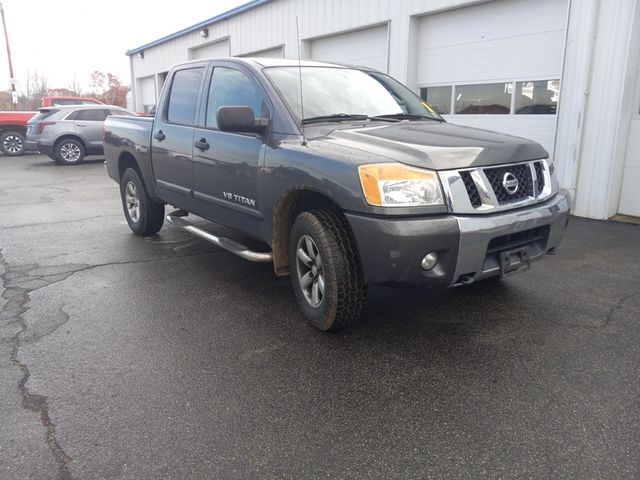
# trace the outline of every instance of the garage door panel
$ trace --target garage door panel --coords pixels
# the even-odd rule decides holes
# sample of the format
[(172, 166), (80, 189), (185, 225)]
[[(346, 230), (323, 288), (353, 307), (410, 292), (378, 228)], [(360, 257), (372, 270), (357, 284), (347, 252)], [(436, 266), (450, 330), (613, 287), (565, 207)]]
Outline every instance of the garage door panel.
[(237, 56), (242, 57), (265, 58), (284, 58), (284, 50), (283, 46), (279, 46), (274, 48), (245, 54), (239, 55)]
[(311, 59), (322, 61), (368, 66), (386, 72), (387, 70), (387, 26), (383, 25), (337, 35), (310, 40)]
[(517, 2), (506, 0), (497, 0), (491, 2), (427, 16), (420, 19), (418, 34), (417, 65), (417, 82), (421, 85), (455, 82), (468, 82), (472, 83), (496, 79), (559, 78), (561, 71), (567, 0), (521, 0)]
[(619, 213), (627, 215), (640, 216), (640, 118), (636, 117), (631, 123), (627, 148), (627, 154), (623, 177), (619, 207)]
[(421, 22), (420, 34), (418, 41), (418, 49), (433, 48), (452, 45), (461, 45), (483, 41), (490, 41), (498, 39), (516, 38), (531, 32), (537, 33), (555, 31), (564, 31), (566, 21), (567, 5), (566, 1), (550, 0), (498, 0), (483, 4), (462, 8), (424, 17)]
[[(418, 78), (420, 84), (430, 84), (474, 82), (498, 79), (525, 79), (545, 77), (559, 79), (562, 61), (563, 32), (546, 32), (544, 33), (527, 35), (523, 37), (485, 41), (463, 46), (455, 45), (418, 51)], [(553, 45), (557, 47), (540, 49), (545, 45)]]
[(220, 41), (207, 45), (196, 48), (189, 49), (189, 59), (199, 59), (221, 57), (228, 57), (230, 54), (230, 48), (228, 39), (223, 41)]
[(148, 76), (150, 77), (139, 78), (137, 82), (139, 86), (139, 91), (143, 111), (149, 111), (150, 107), (156, 105), (156, 97), (155, 80), (153, 76)]

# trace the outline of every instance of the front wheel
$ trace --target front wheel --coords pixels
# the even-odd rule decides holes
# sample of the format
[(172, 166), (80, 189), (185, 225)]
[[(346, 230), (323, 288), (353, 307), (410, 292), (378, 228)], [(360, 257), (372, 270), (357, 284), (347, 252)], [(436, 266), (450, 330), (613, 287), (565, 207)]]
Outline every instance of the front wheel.
[(147, 236), (157, 233), (162, 227), (164, 220), (164, 204), (155, 202), (149, 197), (141, 177), (135, 169), (130, 168), (125, 171), (121, 179), (120, 186), (122, 203), (125, 217), (129, 226), (133, 232), (140, 236)]
[(300, 308), (305, 318), (315, 327), (324, 331), (341, 329), (355, 323), (361, 315), (366, 297), (366, 287), (355, 242), (346, 222), (340, 215), (328, 210), (312, 210), (300, 214), (296, 219), (292, 228), (289, 246), (289, 261), (294, 292)]
[(24, 135), (17, 132), (10, 131), (3, 133), (0, 137), (0, 150), (4, 154), (10, 156), (19, 156), (24, 154), (26, 148)]

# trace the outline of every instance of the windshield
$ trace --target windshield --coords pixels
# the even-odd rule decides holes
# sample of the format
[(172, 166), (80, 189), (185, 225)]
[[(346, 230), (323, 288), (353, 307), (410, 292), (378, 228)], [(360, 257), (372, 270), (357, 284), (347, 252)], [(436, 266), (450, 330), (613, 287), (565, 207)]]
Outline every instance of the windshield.
[(347, 115), (362, 115), (367, 117), (384, 116), (396, 116), (406, 114), (418, 115), (440, 120), (439, 116), (428, 109), (424, 103), (408, 89), (386, 75), (378, 74), (370, 75), (360, 70), (341, 68), (304, 66), (300, 67), (267, 67), (264, 72), (279, 92), (297, 122), (301, 122), (300, 74), (302, 78), (303, 89), (304, 119), (338, 116), (343, 118)]

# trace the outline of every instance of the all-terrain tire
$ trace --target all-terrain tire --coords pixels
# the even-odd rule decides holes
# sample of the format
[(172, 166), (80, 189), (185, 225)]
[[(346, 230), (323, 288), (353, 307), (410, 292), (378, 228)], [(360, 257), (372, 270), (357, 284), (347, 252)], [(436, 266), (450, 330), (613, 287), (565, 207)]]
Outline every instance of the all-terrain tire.
[(129, 226), (134, 233), (140, 236), (148, 236), (156, 233), (162, 228), (164, 221), (164, 204), (155, 202), (149, 197), (144, 184), (138, 172), (132, 168), (128, 168), (123, 175), (120, 182), (120, 189), (123, 208), (126, 220)]
[[(322, 331), (338, 330), (354, 324), (361, 316), (366, 299), (366, 286), (355, 241), (346, 221), (342, 216), (329, 210), (320, 209), (303, 212), (297, 216), (291, 231), (289, 246), (289, 261), (294, 293), (304, 317), (314, 326)], [(314, 306), (313, 286), (319, 282), (321, 274), (323, 278), (324, 291), (319, 302)], [(314, 268), (309, 261), (309, 256), (305, 255), (306, 251), (317, 252), (319, 265)], [(308, 281), (313, 277), (315, 271), (315, 276), (309, 293)], [(299, 249), (303, 249), (302, 260)], [(303, 280), (308, 274), (308, 280)]]

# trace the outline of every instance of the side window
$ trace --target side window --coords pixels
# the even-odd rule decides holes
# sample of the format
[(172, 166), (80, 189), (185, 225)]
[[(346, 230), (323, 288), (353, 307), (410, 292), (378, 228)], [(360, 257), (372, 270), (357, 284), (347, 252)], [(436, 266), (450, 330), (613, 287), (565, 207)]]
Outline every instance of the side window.
[(265, 116), (266, 112), (266, 106), (263, 99), (263, 96), (257, 85), (248, 77), (243, 73), (234, 69), (223, 67), (216, 67), (214, 70), (209, 90), (205, 126), (210, 127), (217, 128), (217, 111), (220, 106), (248, 106), (252, 108), (256, 117)]
[(167, 115), (167, 122), (186, 125), (195, 125), (196, 121), (197, 105), (197, 100), (204, 68), (199, 67), (177, 71), (174, 75), (169, 96)]
[(68, 116), (67, 114), (66, 120), (77, 120), (78, 118), (78, 114), (81, 112), (79, 111), (73, 111), (75, 112), (71, 112)]
[(92, 121), (104, 121), (108, 115), (108, 111), (105, 109), (87, 109), (83, 110), (79, 110), (74, 113), (76, 113), (75, 120)]

